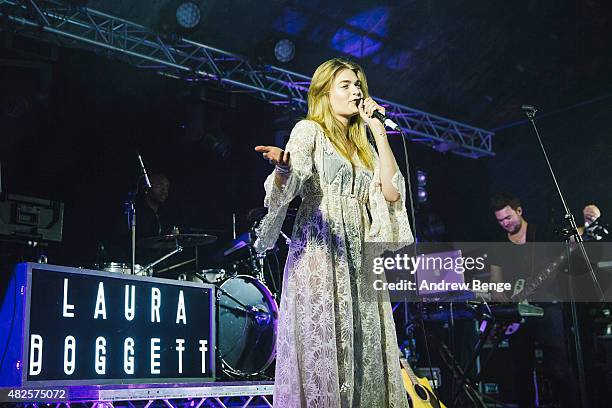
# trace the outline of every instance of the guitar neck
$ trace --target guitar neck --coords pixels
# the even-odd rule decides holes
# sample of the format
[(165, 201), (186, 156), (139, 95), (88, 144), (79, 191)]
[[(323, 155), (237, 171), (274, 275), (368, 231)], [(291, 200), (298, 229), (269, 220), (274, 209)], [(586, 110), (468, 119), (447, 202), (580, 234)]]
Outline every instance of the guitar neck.
[(405, 358), (400, 358), (400, 362), (402, 367), (406, 372), (410, 379), (412, 383), (418, 384), (418, 378)]
[[(549, 263), (545, 269), (527, 282), (529, 282), (521, 292), (511, 298), (515, 301), (520, 302), (525, 300), (539, 288), (543, 282), (549, 278), (552, 275), (557, 273), (567, 259), (567, 254), (565, 251), (557, 257), (553, 262)], [(570, 245), (570, 254), (574, 252), (577, 247), (576, 245)]]

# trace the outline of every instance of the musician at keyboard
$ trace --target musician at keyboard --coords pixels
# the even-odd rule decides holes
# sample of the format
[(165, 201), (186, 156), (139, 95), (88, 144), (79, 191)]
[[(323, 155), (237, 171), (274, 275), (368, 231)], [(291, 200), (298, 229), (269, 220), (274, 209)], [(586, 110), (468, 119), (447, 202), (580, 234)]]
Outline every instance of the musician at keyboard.
[[(566, 262), (558, 257), (566, 254), (564, 244), (558, 235), (552, 233), (553, 229), (529, 223), (524, 217), (522, 204), (516, 196), (510, 193), (498, 193), (491, 198), (491, 208), (498, 223), (505, 233), (503, 249), (489, 258), (491, 277), (491, 282), (512, 282), (514, 290), (510, 298), (504, 294), (492, 293), (492, 300), (505, 302), (510, 301), (518, 302), (527, 299), (545, 300), (550, 297), (560, 299), (567, 296), (567, 273), (558, 273), (565, 268)], [(515, 401), (521, 406), (531, 406), (536, 394), (534, 384), (529, 381), (536, 369), (533, 356), (536, 350), (543, 355), (545, 370), (548, 374), (546, 380), (549, 385), (547, 390), (548, 398), (574, 406), (578, 406), (578, 397), (571, 383), (571, 359), (567, 352), (567, 345), (563, 303), (542, 302), (537, 305), (543, 308), (544, 316), (536, 321), (527, 319), (516, 334), (510, 339), (510, 347), (513, 352), (523, 356), (512, 369), (515, 378), (524, 380)], [(592, 224), (602, 215), (597, 205), (590, 204), (584, 207), (583, 212), (584, 223), (586, 227)], [(579, 227), (578, 232), (583, 236), (585, 227)], [(536, 393), (541, 394), (542, 390), (540, 384)]]

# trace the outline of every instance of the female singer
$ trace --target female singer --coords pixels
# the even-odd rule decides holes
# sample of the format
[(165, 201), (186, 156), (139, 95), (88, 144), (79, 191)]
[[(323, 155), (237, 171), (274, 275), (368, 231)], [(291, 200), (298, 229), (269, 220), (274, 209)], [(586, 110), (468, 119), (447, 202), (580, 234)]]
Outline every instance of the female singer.
[[(320, 65), (313, 75), (308, 94), (308, 115), (294, 126), (285, 150), (272, 146), (258, 146), (254, 149), (276, 166), (265, 182), (267, 214), (257, 229), (256, 250), (262, 254), (275, 244), (290, 202), (299, 194), (302, 200), (295, 223), (285, 269), (278, 329), (274, 405), (279, 408), (314, 407), (328, 408), (345, 407), (409, 407), (402, 383), (395, 327), (387, 292), (365, 296), (373, 290), (362, 268), (364, 245), (369, 242), (413, 242), (405, 206), (404, 178), (399, 170), (382, 123), (371, 116), (376, 109), (383, 114), (386, 110), (369, 97), (366, 78), (361, 67), (351, 61), (332, 59)], [(370, 129), (377, 149), (369, 143), (365, 127)]]

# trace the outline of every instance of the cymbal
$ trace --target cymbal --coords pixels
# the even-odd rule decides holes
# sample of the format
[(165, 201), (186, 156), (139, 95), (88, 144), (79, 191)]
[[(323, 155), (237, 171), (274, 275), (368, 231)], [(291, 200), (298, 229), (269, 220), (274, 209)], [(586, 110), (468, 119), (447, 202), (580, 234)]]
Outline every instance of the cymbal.
[(168, 234), (170, 235), (165, 235), (141, 239), (137, 244), (139, 248), (158, 249), (174, 249), (177, 244), (184, 248), (200, 246), (210, 244), (217, 240), (217, 236), (206, 234)]

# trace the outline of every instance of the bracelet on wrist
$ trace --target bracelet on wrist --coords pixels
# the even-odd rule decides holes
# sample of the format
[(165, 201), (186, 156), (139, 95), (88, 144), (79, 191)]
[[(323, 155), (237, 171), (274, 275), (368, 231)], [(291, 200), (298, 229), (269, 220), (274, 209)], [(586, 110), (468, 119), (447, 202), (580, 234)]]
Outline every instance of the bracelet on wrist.
[(282, 175), (288, 175), (291, 171), (291, 170), (290, 166), (285, 166), (277, 164), (275, 167), (276, 172), (277, 172)]

